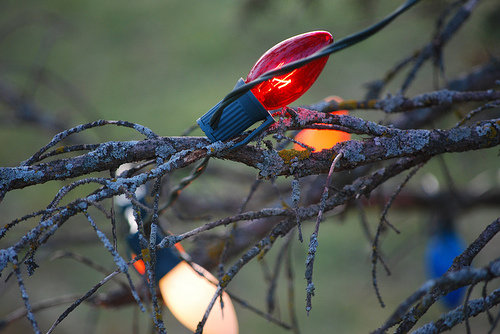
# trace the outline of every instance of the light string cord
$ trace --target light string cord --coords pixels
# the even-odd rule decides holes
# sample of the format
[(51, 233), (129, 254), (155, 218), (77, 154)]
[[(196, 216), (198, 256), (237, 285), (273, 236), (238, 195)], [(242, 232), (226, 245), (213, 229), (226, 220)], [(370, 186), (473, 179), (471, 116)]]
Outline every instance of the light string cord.
[(399, 7), (392, 13), (377, 23), (359, 32), (355, 33), (340, 40), (336, 43), (331, 44), (319, 50), (313, 54), (305, 58), (289, 63), (278, 69), (271, 70), (264, 73), (256, 79), (244, 84), (228, 93), (221, 102), (210, 120), (210, 125), (213, 129), (217, 129), (220, 120), (223, 112), (226, 107), (257, 85), (274, 77), (288, 73), (309, 63), (315, 60), (337, 52), (354, 45), (364, 40), (378, 32), (407, 10), (421, 0), (409, 0)]

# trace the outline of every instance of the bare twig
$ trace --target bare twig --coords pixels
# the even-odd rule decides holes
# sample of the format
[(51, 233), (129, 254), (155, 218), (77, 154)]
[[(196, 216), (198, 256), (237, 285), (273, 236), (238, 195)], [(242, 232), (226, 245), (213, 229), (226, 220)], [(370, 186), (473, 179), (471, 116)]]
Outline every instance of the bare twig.
[(324, 210), (326, 206), (326, 202), (329, 196), (329, 192), (332, 176), (337, 164), (343, 157), (343, 153), (341, 151), (335, 158), (332, 163), (326, 180), (321, 200), (317, 218), (314, 231), (311, 235), (310, 240), (308, 254), (306, 261), (305, 277), (307, 281), (306, 293), (306, 311), (308, 315), (312, 307), (312, 296), (314, 295), (315, 289), (314, 285), (312, 281), (314, 262), (318, 246), (318, 239), (319, 227), (322, 220)]
[(386, 225), (392, 228), (396, 233), (400, 233), (393, 225), (389, 223), (386, 217), (389, 209), (391, 206), (394, 200), (408, 182), (424, 164), (421, 164), (410, 171), (410, 172), (404, 180), (398, 187), (394, 193), (386, 204), (382, 212), (375, 236), (373, 240), (372, 249), (372, 281), (375, 292), (378, 300), (381, 306), (386, 307), (383, 301), (377, 284), (376, 265), (379, 259), (383, 263), (387, 273), (390, 274), (389, 269), (385, 265), (379, 251), (379, 240), (383, 226)]
[(79, 305), (83, 302), (91, 297), (99, 288), (105, 284), (115, 276), (121, 272), (120, 270), (116, 270), (107, 276), (99, 282), (86, 293), (81, 297), (75, 301), (72, 305), (65, 310), (52, 325), (47, 332), (47, 334), (52, 333), (56, 326), (61, 322)]
[[(90, 267), (103, 274), (108, 274), (109, 270), (93, 260), (92, 259), (70, 251), (58, 251), (51, 256), (51, 260), (54, 260), (64, 258), (69, 258), (73, 259)], [(127, 289), (129, 285), (119, 280), (115, 280), (122, 288)]]
[[(454, 278), (450, 279), (442, 277), (436, 281), (432, 281), (429, 285), (425, 285), (411, 296), (404, 301), (389, 318), (383, 326), (373, 333), (382, 333), (389, 328), (399, 324), (397, 332), (402, 333), (407, 333), (435, 301), (442, 295), (456, 288), (470, 284), (471, 282), (462, 285), (438, 289), (435, 294), (434, 289), (436, 282), (455, 283)], [(450, 275), (458, 271), (467, 269), (473, 259), (488, 242), (492, 238), (500, 231), (500, 218), (489, 225), (465, 251), (454, 259), (453, 263), (445, 275)], [(424, 299), (419, 303), (411, 308), (411, 305), (427, 294), (428, 297)]]
[(457, 10), (455, 14), (449, 21), (447, 25), (442, 28), (441, 32), (434, 37), (434, 40), (423, 48), (418, 57), (415, 64), (402, 85), (401, 89), (401, 93), (403, 93), (409, 88), (421, 66), (433, 55), (437, 47), (442, 48), (454, 35), (469, 17), (473, 11), (479, 0), (469, 0)]
[(22, 299), (23, 299), (26, 311), (26, 315), (31, 324), (32, 327), (35, 333), (41, 333), (37, 322), (33, 313), (32, 307), (29, 298), (19, 266), (17, 259), (17, 255), (11, 256), (11, 261), (13, 266), (13, 270), (16, 276), (18, 285), (21, 293)]
[[(414, 334), (420, 334), (441, 333), (449, 330), (464, 321), (465, 317), (464, 306), (461, 306), (453, 310), (440, 316), (438, 320), (426, 324), (412, 332)], [(481, 313), (482, 313), (496, 305), (500, 304), (500, 289), (497, 289), (485, 298), (476, 299), (467, 302), (467, 307), (468, 311), (467, 316), (472, 317), (476, 316)], [(493, 324), (489, 332), (493, 334), (492, 330), (496, 327)]]
[[(71, 303), (80, 296), (78, 295), (72, 294), (70, 295), (65, 295), (52, 298), (38, 302), (32, 304), (32, 308), (31, 310), (33, 313), (50, 308), (64, 304)], [(1, 330), (13, 322), (22, 318), (27, 315), (27, 311), (25, 307), (21, 307), (13, 311), (7, 315), (4, 319), (0, 321), (0, 330)]]

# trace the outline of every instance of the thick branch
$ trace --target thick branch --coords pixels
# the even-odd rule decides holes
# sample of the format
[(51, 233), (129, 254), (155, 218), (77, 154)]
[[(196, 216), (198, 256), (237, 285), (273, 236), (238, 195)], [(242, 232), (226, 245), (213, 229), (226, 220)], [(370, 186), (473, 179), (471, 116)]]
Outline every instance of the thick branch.
[[(243, 163), (260, 170), (261, 175), (265, 177), (275, 175), (293, 175), (303, 176), (328, 172), (331, 162), (338, 152), (344, 152), (344, 157), (339, 161), (338, 170), (346, 170), (378, 161), (402, 157), (418, 155), (432, 156), (447, 152), (460, 152), (497, 146), (500, 142), (500, 120), (496, 119), (448, 130), (400, 130), (387, 128), (354, 117), (329, 115), (326, 119), (324, 113), (310, 112), (302, 119), (302, 123), (326, 122), (354, 129), (366, 129), (369, 133), (388, 134), (361, 141), (353, 140), (339, 144), (332, 149), (312, 154), (307, 158), (293, 150), (269, 151), (249, 146), (230, 151), (225, 151), (217, 157)], [(4, 193), (8, 191), (53, 180), (62, 180), (100, 171), (116, 168), (124, 163), (152, 159), (162, 153), (166, 158), (173, 153), (206, 145), (209, 140), (199, 137), (162, 137), (164, 138), (136, 141), (103, 143), (94, 150), (85, 155), (43, 163), (38, 165), (7, 168), (0, 168), (0, 192)], [(207, 148), (197, 149), (183, 159), (185, 166), (205, 156)]]
[(500, 304), (500, 289), (497, 289), (485, 298), (480, 298), (473, 300), (467, 302), (467, 316), (463, 306), (461, 306), (447, 313), (441, 315), (437, 321), (431, 322), (426, 324), (411, 333), (414, 334), (435, 334), (447, 331), (466, 320), (467, 317), (474, 317), (486, 311), (496, 305)]
[(435, 106), (448, 107), (453, 104), (466, 102), (483, 101), (490, 101), (500, 99), (500, 92), (495, 90), (479, 91), (456, 91), (444, 89), (439, 91), (418, 95), (413, 98), (407, 98), (400, 95), (378, 100), (368, 100), (364, 101), (350, 100), (339, 101), (334, 100), (324, 101), (311, 106), (311, 109), (320, 110), (323, 112), (330, 112), (340, 110), (369, 109), (380, 109), (387, 113), (394, 113), (407, 111)]

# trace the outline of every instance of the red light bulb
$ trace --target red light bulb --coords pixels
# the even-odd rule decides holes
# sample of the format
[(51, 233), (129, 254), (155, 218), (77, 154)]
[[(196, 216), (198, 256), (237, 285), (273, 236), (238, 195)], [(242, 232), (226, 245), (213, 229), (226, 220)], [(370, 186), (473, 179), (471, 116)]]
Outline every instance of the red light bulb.
[[(327, 55), (311, 62), (284, 75), (275, 77), (259, 84), (250, 90), (267, 110), (271, 110), (280, 108), (294, 101), (306, 92), (315, 81), (324, 67), (328, 59)], [(323, 31), (314, 31), (295, 36), (281, 42), (270, 49), (259, 59), (250, 71), (245, 81), (247, 83), (256, 79), (263, 74), (272, 70), (278, 69), (292, 62), (303, 59), (315, 53), (329, 44), (333, 43), (333, 37), (329, 32)]]
[[(223, 141), (241, 135), (244, 131), (257, 122), (264, 121), (245, 138), (231, 147), (234, 148), (246, 144), (272, 124), (274, 120), (269, 110), (278, 109), (294, 101), (307, 91), (317, 78), (328, 60), (328, 56), (323, 56), (297, 68), (285, 74), (276, 76), (257, 85), (222, 108), (218, 108), (224, 100), (220, 102), (196, 121), (212, 142)], [(258, 78), (269, 71), (279, 69), (288, 64), (305, 59), (333, 42), (333, 38), (331, 34), (325, 31), (315, 31), (295, 36), (279, 43), (264, 54), (252, 68), (245, 81), (241, 78), (236, 85), (235, 89)]]

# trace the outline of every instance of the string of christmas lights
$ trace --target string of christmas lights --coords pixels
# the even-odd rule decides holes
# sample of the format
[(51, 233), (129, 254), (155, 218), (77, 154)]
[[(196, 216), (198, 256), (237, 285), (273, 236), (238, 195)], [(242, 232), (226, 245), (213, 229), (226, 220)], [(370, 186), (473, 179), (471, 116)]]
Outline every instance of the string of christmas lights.
[(399, 7), (392, 13), (377, 23), (359, 32), (346, 37), (335, 43), (326, 46), (312, 54), (302, 59), (296, 60), (277, 68), (264, 73), (250, 81), (236, 87), (229, 94), (228, 93), (218, 105), (210, 120), (210, 126), (215, 129), (218, 127), (222, 114), (227, 106), (232, 103), (253, 88), (258, 85), (268, 80), (271, 80), (275, 77), (286, 74), (322, 57), (328, 56), (360, 42), (375, 34), (390, 23), (400, 15), (419, 2), (421, 0), (409, 0)]

